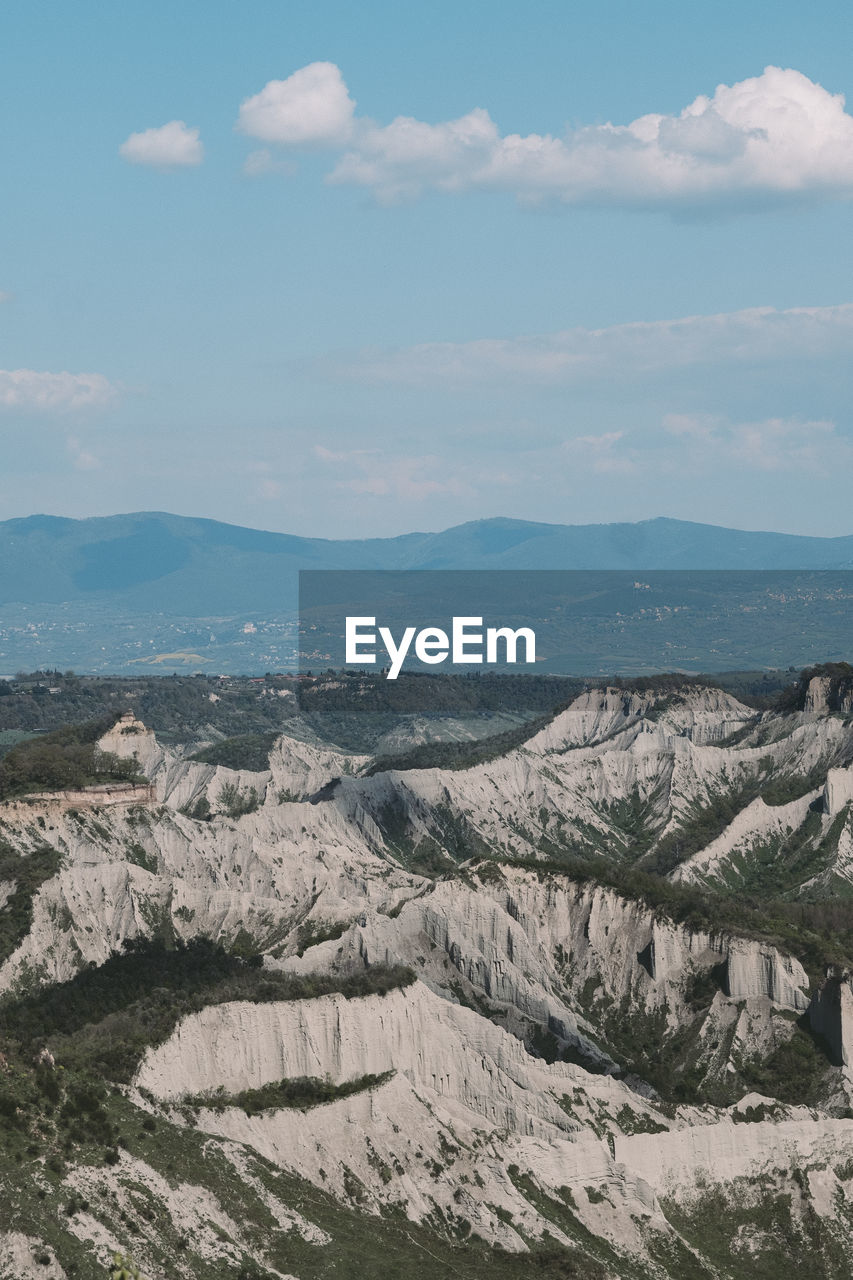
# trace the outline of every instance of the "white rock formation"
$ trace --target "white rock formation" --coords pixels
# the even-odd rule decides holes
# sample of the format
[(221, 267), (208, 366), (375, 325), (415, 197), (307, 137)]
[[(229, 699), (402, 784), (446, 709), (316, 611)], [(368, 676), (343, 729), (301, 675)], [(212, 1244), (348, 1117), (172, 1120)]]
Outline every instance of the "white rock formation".
[(42, 1241), (18, 1231), (0, 1232), (0, 1280), (66, 1280), (66, 1272), (57, 1262), (53, 1253)]
[(824, 792), (825, 806), (825, 811), (830, 818), (834, 818), (848, 805), (853, 801), (853, 767), (845, 768), (830, 768), (827, 774)]
[(774, 948), (761, 946), (745, 939), (735, 938), (728, 943), (726, 979), (729, 996), (736, 1001), (762, 996), (777, 1006), (799, 1012), (804, 1011), (809, 1006), (808, 978), (800, 962), (792, 957), (782, 955)]
[[(249, 1118), (237, 1109), (203, 1109), (198, 1122), (207, 1130), (248, 1143), (269, 1159), (297, 1170), (345, 1199), (348, 1173), (354, 1174), (373, 1202), (401, 1204), (410, 1218), (421, 1220), (438, 1205), (451, 1210), (460, 1178), (466, 1185), (466, 1211), (477, 1230), (513, 1249), (522, 1242), (496, 1211), (505, 1210), (536, 1235), (545, 1228), (506, 1176), (507, 1152), (539, 1177), (542, 1171), (532, 1152), (557, 1145), (575, 1167), (575, 1181), (617, 1180), (607, 1135), (622, 1123), (659, 1123), (660, 1116), (622, 1083), (560, 1062), (551, 1066), (530, 1057), (515, 1038), (467, 1009), (449, 1004), (418, 984), (404, 991), (352, 1001), (335, 996), (290, 1004), (217, 1006), (185, 1019), (167, 1043), (146, 1054), (135, 1083), (168, 1100), (222, 1086), (229, 1092), (289, 1077), (327, 1077), (333, 1084), (394, 1070), (395, 1076), (381, 1087), (304, 1112), (286, 1109)], [(631, 1175), (619, 1226), (623, 1239), (631, 1239), (630, 1208), (650, 1198)], [(555, 1188), (572, 1179), (563, 1165)], [(588, 1125), (599, 1131), (591, 1143)]]
[(835, 1060), (847, 1068), (853, 1065), (853, 991), (850, 974), (846, 971), (838, 973), (830, 971), (825, 981), (814, 994), (809, 1010), (809, 1019), (812, 1029), (824, 1038), (828, 1044)]
[[(796, 1016), (809, 1009), (813, 1027), (838, 1046), (839, 1062), (853, 1067), (853, 997), (846, 979), (813, 992), (801, 963), (768, 943), (676, 923), (663, 912), (587, 879), (548, 873), (548, 848), (641, 862), (662, 835), (682, 829), (697, 812), (768, 777), (794, 784), (813, 770), (826, 780), (806, 795), (775, 807), (751, 798), (723, 832), (676, 868), (673, 879), (706, 882), (725, 877), (768, 842), (838, 840), (814, 874), (853, 878), (851, 730), (844, 718), (827, 715), (817, 689), (805, 714), (772, 721), (716, 690), (691, 689), (669, 701), (619, 690), (590, 691), (517, 750), (475, 768), (364, 774), (365, 760), (283, 737), (262, 774), (204, 766), (165, 749), (135, 721), (121, 723), (101, 741), (105, 749), (136, 756), (155, 789), (155, 801), (74, 812), (56, 801), (38, 798), (4, 814), (4, 840), (24, 856), (49, 843), (61, 856), (61, 869), (34, 894), (31, 930), (0, 965), (0, 991), (69, 978), (87, 963), (101, 963), (128, 938), (159, 933), (255, 942), (268, 968), (342, 974), (366, 965), (404, 963), (419, 981), (384, 997), (212, 1006), (182, 1021), (167, 1041), (146, 1053), (135, 1083), (181, 1112), (182, 1097), (222, 1089), (231, 1094), (295, 1076), (327, 1076), (336, 1084), (393, 1071), (385, 1083), (308, 1111), (285, 1109), (249, 1118), (234, 1106), (201, 1108), (200, 1128), (229, 1144), (235, 1169), (252, 1149), (345, 1200), (400, 1207), (415, 1221), (439, 1212), (509, 1249), (559, 1228), (523, 1192), (525, 1178), (556, 1199), (569, 1187), (582, 1225), (646, 1260), (648, 1231), (670, 1232), (659, 1198), (690, 1199), (703, 1179), (718, 1187), (808, 1165), (816, 1204), (847, 1196), (837, 1172), (853, 1151), (851, 1124), (813, 1110), (782, 1108), (750, 1124), (746, 1098), (739, 1112), (707, 1106), (663, 1109), (642, 1081), (618, 1079), (621, 1060), (684, 1041), (687, 1065), (721, 1089), (747, 1062), (764, 1059), (794, 1033)], [(457, 875), (433, 880), (417, 872), (423, 850), (461, 859), (473, 851), (541, 859), (540, 869), (472, 860)], [(258, 796), (256, 810), (231, 820), (217, 802), (227, 783)], [(226, 1208), (199, 1201), (194, 1210), (230, 1233)], [(215, 811), (208, 822), (186, 816), (203, 796)], [(524, 1045), (576, 1056), (550, 1065)], [(833, 1084), (841, 1106), (853, 1079), (839, 1070)], [(4, 869), (0, 912), (15, 877)], [(283, 1229), (311, 1232), (311, 1222), (293, 1219)], [(74, 1230), (97, 1232), (82, 1214)]]

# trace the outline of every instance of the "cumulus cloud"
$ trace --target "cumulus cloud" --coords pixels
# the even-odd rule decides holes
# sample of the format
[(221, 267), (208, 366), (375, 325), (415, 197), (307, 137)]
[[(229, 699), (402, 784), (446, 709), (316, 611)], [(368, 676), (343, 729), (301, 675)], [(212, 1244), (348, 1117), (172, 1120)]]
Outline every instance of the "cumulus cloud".
[(725, 364), (748, 365), (823, 359), (853, 354), (853, 303), (834, 306), (780, 309), (761, 307), (707, 316), (691, 316), (672, 320), (626, 323), (599, 329), (575, 328), (555, 333), (510, 339), (482, 339), (460, 343), (444, 342), (426, 343), (394, 351), (368, 351), (336, 360), (332, 367), (341, 376), (370, 383), (396, 383), (423, 386), (477, 386), (503, 380), (542, 385), (571, 385), (605, 380), (635, 378), (676, 369)]
[(115, 388), (103, 375), (92, 373), (73, 374), (66, 372), (56, 373), (20, 369), (16, 370), (0, 370), (0, 408), (42, 411), (55, 411), (97, 408), (105, 406), (114, 398)]
[(761, 75), (695, 98), (678, 116), (649, 114), (626, 125), (607, 124), (568, 131), (561, 137), (535, 134), (501, 136), (487, 112), (479, 109), (458, 120), (432, 126), (400, 117), (384, 128), (366, 124), (331, 176), (333, 181), (369, 186), (384, 201), (415, 196), (429, 188), (448, 191), (479, 189), (507, 190), (530, 202), (554, 201), (567, 204), (705, 205), (723, 201), (847, 194), (853, 191), (853, 118), (846, 113), (843, 95), (834, 95), (795, 70), (769, 67)]
[(492, 185), (483, 181), (487, 171), (495, 162), (502, 143), (497, 128), (485, 110), (477, 109), (456, 120), (433, 125), (407, 117), (399, 117), (387, 126), (378, 126), (369, 121), (360, 122), (353, 146), (341, 159), (330, 176), (332, 183), (348, 183), (371, 188), (382, 202), (388, 203), (415, 198), (430, 188), (450, 192)]
[(270, 81), (259, 93), (246, 99), (241, 105), (237, 125), (238, 130), (261, 141), (296, 147), (332, 146), (345, 144), (351, 135), (355, 101), (351, 98), (338, 66), (329, 62), (315, 62), (295, 72), (285, 80)]
[(203, 159), (204, 149), (198, 128), (190, 128), (184, 121), (174, 120), (162, 126), (131, 134), (119, 148), (120, 155), (130, 163), (165, 169), (174, 169), (200, 165)]
[(367, 187), (384, 203), (413, 199), (427, 191), (456, 192), (483, 190), (511, 192), (523, 203), (714, 209), (759, 203), (849, 196), (853, 191), (853, 118), (845, 111), (845, 100), (794, 69), (769, 66), (759, 75), (697, 97), (677, 115), (650, 113), (625, 124), (609, 123), (541, 134), (502, 134), (486, 109), (479, 107), (454, 120), (432, 123), (401, 115), (386, 125), (353, 114), (355, 105), (337, 66), (323, 61), (303, 68), (284, 81), (273, 81), (242, 105), (237, 127), (254, 138), (286, 146), (346, 146), (328, 180)]

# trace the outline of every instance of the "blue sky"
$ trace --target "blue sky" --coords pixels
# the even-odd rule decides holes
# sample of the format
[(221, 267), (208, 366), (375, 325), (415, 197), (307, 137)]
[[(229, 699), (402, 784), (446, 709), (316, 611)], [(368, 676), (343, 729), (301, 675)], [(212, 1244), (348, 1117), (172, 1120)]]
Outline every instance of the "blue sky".
[(853, 118), (838, 94), (853, 99), (853, 11), (848, 4), (764, 4), (506, 3), (194, 3), (130, 5), (10, 2), (0, 18), (4, 243), (0, 310), (0, 519), (40, 511), (80, 516), (153, 508), (320, 536), (386, 535), (499, 514), (567, 523), (671, 516), (746, 527), (830, 534), (849, 532), (853, 326)]

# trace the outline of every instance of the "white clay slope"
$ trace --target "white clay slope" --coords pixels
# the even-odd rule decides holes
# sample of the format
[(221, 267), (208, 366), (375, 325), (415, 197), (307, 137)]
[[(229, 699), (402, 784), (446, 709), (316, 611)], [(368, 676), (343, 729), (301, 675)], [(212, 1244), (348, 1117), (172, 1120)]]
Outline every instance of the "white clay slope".
[[(814, 1190), (822, 1205), (846, 1202), (848, 1184), (833, 1171), (853, 1155), (852, 1122), (783, 1107), (771, 1118), (740, 1124), (726, 1108), (682, 1108), (668, 1114), (611, 1074), (619, 1053), (607, 1044), (614, 1025), (636, 1019), (660, 1037), (696, 1034), (696, 1067), (719, 1083), (783, 1045), (815, 993), (800, 963), (770, 944), (671, 922), (662, 913), (598, 884), (506, 865), (434, 881), (401, 864), (462, 819), (490, 851), (542, 859), (541, 839), (582, 838), (594, 856), (630, 856), (625, 806), (640, 804), (659, 835), (719, 794), (755, 779), (768, 760), (783, 779), (822, 768), (827, 785), (779, 807), (752, 799), (718, 837), (683, 863), (674, 878), (702, 880), (725, 874), (756, 845), (802, 828), (816, 799), (824, 805), (820, 831), (840, 823), (834, 874), (853, 878), (848, 725), (819, 709), (772, 723), (719, 691), (690, 689), (671, 704), (619, 690), (591, 691), (519, 749), (470, 770), (412, 770), (361, 777), (366, 760), (282, 738), (262, 775), (184, 761), (138, 725), (108, 734), (103, 747), (138, 756), (156, 790), (156, 802), (75, 812), (58, 801), (33, 801), (6, 809), (4, 838), (25, 855), (47, 842), (61, 855), (61, 867), (34, 896), (32, 929), (0, 967), (0, 990), (67, 979), (87, 963), (102, 963), (129, 938), (164, 933), (260, 945), (268, 968), (340, 974), (377, 964), (406, 964), (420, 980), (387, 996), (212, 1006), (182, 1021), (166, 1042), (146, 1053), (135, 1084), (170, 1102), (223, 1088), (227, 1094), (298, 1076), (328, 1077), (336, 1084), (393, 1071), (386, 1083), (306, 1112), (286, 1109), (250, 1118), (234, 1107), (201, 1110), (201, 1128), (256, 1150), (350, 1202), (355, 1178), (369, 1207), (396, 1203), (413, 1219), (460, 1214), (485, 1238), (513, 1249), (555, 1227), (526, 1199), (507, 1171), (514, 1165), (552, 1193), (574, 1187), (582, 1222), (644, 1258), (646, 1230), (670, 1231), (658, 1197), (690, 1198), (703, 1178), (724, 1188), (737, 1178), (766, 1179), (804, 1163), (823, 1170)], [(521, 1040), (544, 1036), (600, 1073), (531, 1055)], [(221, 810), (222, 788), (255, 791), (259, 807), (234, 820)], [(209, 822), (185, 814), (204, 796), (214, 812)], [(387, 835), (391, 811), (407, 833), (405, 847)], [(716, 992), (697, 1022), (696, 986)], [(853, 1028), (844, 1024), (838, 1045), (849, 1051)], [(839, 1071), (840, 1097), (850, 1081)]]

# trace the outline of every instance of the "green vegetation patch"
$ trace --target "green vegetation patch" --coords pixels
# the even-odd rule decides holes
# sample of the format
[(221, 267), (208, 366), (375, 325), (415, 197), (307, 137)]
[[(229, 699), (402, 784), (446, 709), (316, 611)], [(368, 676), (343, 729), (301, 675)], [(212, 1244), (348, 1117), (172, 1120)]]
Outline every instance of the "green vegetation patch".
[(338, 992), (348, 998), (387, 993), (415, 981), (411, 971), (402, 967), (372, 967), (347, 976), (297, 975), (263, 971), (257, 958), (246, 960), (201, 937), (169, 948), (161, 940), (134, 941), (99, 967), (86, 968), (68, 982), (0, 1002), (2, 1039), (25, 1063), (47, 1044), (60, 1065), (118, 1082), (129, 1082), (146, 1049), (164, 1042), (182, 1017), (213, 1004), (242, 1000), (258, 1003), (307, 999)]
[[(252, 787), (241, 789), (235, 783), (227, 782), (222, 787), (216, 801), (230, 818), (237, 818), (256, 811), (260, 803), (260, 799), (256, 788)], [(201, 819), (204, 820), (204, 815), (200, 814)]]
[(13, 887), (0, 911), (0, 962), (5, 961), (13, 953), (28, 934), (32, 925), (34, 900), (40, 886), (57, 874), (61, 863), (60, 853), (46, 844), (23, 856), (5, 843), (0, 842), (0, 884), (11, 883)]
[[(45, 1066), (13, 1074), (14, 1100), (0, 1118), (0, 1156), (11, 1175), (0, 1179), (0, 1220), (41, 1241), (44, 1256), (56, 1258), (70, 1280), (89, 1280), (110, 1274), (105, 1258), (98, 1263), (90, 1245), (75, 1235), (75, 1217), (88, 1212), (147, 1277), (189, 1275), (210, 1280), (271, 1280), (273, 1273), (299, 1276), (301, 1280), (320, 1280), (331, 1275), (390, 1280), (409, 1275), (426, 1280), (528, 1280), (531, 1275), (546, 1280), (598, 1280), (604, 1273), (581, 1248), (558, 1246), (553, 1240), (531, 1241), (531, 1253), (512, 1253), (482, 1242), (462, 1215), (430, 1226), (411, 1222), (400, 1208), (388, 1207), (381, 1215), (343, 1206), (334, 1196), (281, 1169), (248, 1148), (243, 1148), (247, 1177), (242, 1177), (225, 1150), (229, 1145), (196, 1128), (174, 1125), (163, 1112), (152, 1114), (114, 1088), (91, 1089), (58, 1069)], [(175, 1207), (186, 1187), (199, 1187), (222, 1205), (240, 1232), (220, 1258), (212, 1256), (185, 1228)], [(166, 1199), (125, 1168), (125, 1153), (149, 1166), (168, 1186)], [(319, 1229), (312, 1240), (280, 1226), (283, 1213), (300, 1213)], [(89, 1191), (72, 1193), (65, 1179), (71, 1165), (86, 1173)], [(113, 1191), (113, 1181), (125, 1194), (121, 1203)], [(7, 1075), (0, 1076), (0, 1089), (8, 1085)]]
[(718, 1188), (707, 1189), (693, 1205), (683, 1205), (673, 1200), (661, 1202), (666, 1218), (689, 1245), (698, 1250), (709, 1266), (708, 1275), (757, 1280), (777, 1280), (781, 1276), (795, 1273), (802, 1280), (850, 1280), (849, 1244), (850, 1210), (838, 1205), (839, 1222), (819, 1216), (809, 1197), (802, 1192), (806, 1181), (801, 1171), (794, 1169), (792, 1181), (780, 1187), (745, 1178), (737, 1179), (728, 1193)]
[(517, 749), (548, 725), (559, 712), (566, 709), (568, 702), (555, 708), (551, 713), (531, 719), (525, 723), (504, 731), (471, 741), (439, 741), (424, 743), (401, 754), (378, 757), (367, 771), (367, 776), (391, 770), (400, 771), (436, 768), (450, 770), (464, 770), (492, 761)]
[(232, 769), (254, 772), (261, 772), (269, 770), (269, 754), (278, 736), (275, 732), (245, 734), (227, 738), (200, 751), (189, 758), (194, 761)]
[(739, 1064), (740, 1074), (750, 1090), (792, 1104), (814, 1104), (820, 1101), (825, 1092), (826, 1080), (830, 1070), (828, 1048), (820, 1037), (816, 1036), (809, 1027), (808, 1019), (805, 1015), (797, 1021), (792, 1037), (778, 1045), (768, 1057)]
[[(659, 875), (666, 875), (720, 836), (743, 809), (759, 796), (768, 782), (767, 774), (772, 765), (772, 760), (760, 761), (756, 775), (726, 790), (721, 787), (715, 790), (705, 804), (696, 804), (681, 822), (678, 828), (666, 834), (647, 857), (644, 865)], [(773, 783), (774, 803), (780, 803), (781, 784), (777, 779)]]
[(230, 1095), (221, 1088), (211, 1093), (190, 1095), (182, 1099), (183, 1104), (195, 1108), (207, 1108), (220, 1112), (227, 1108), (240, 1108), (249, 1116), (286, 1108), (306, 1109), (375, 1089), (386, 1083), (394, 1076), (395, 1072), (391, 1070), (380, 1074), (369, 1074), (335, 1085), (328, 1078), (296, 1077), (269, 1083), (259, 1088), (245, 1090)]
[(609, 824), (624, 838), (624, 850), (620, 850), (627, 859), (633, 860), (643, 856), (652, 845), (658, 832), (668, 819), (668, 803), (665, 784), (660, 782), (645, 795), (635, 786), (627, 797), (620, 798), (603, 807), (601, 811)]
[(77, 725), (68, 725), (49, 733), (20, 741), (0, 759), (0, 800), (41, 791), (75, 789), (100, 783), (145, 781), (139, 774), (138, 762), (133, 758), (122, 758), (98, 748), (97, 740), (114, 725), (115, 717), (109, 717)]
[(327, 922), (315, 920), (307, 920), (302, 923), (297, 930), (297, 955), (301, 957), (307, 950), (326, 941), (335, 940), (343, 936), (353, 923), (352, 919)]
[(761, 840), (746, 848), (737, 850), (717, 871), (715, 878), (727, 889), (733, 892), (746, 892), (755, 898), (796, 897), (806, 882), (811, 882), (813, 892), (818, 876), (834, 881), (833, 892), (839, 896), (851, 896), (853, 890), (845, 878), (833, 876), (833, 867), (837, 858), (839, 839), (848, 817), (846, 808), (837, 815), (825, 835), (821, 835), (823, 814), (813, 807), (801, 826), (778, 838)]
[(796, 682), (787, 686), (779, 695), (775, 703), (776, 709), (783, 712), (791, 712), (802, 711), (805, 707), (809, 684), (813, 678), (820, 677), (828, 680), (827, 699), (830, 710), (839, 710), (853, 692), (853, 666), (846, 662), (830, 662), (803, 669)]

